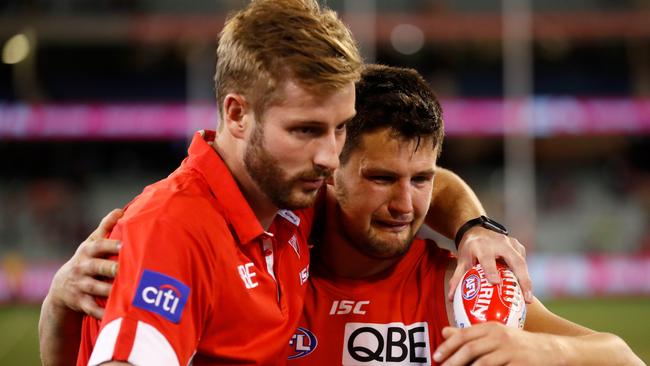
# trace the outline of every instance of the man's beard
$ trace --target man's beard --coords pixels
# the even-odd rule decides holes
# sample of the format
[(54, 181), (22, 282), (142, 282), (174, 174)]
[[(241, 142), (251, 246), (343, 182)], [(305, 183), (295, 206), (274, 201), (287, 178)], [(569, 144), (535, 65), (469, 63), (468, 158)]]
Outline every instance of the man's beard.
[(311, 170), (301, 172), (292, 177), (288, 177), (288, 174), (280, 166), (279, 161), (270, 154), (264, 147), (264, 134), (262, 126), (258, 124), (254, 128), (251, 138), (247, 146), (244, 156), (244, 163), (248, 173), (259, 187), (264, 194), (268, 197), (275, 206), (281, 209), (299, 209), (311, 207), (315, 200), (318, 190), (306, 191), (300, 188), (301, 180), (309, 180), (326, 179), (333, 174), (331, 170), (326, 169), (316, 166)]
[(415, 234), (411, 229), (406, 237), (383, 239), (373, 234), (376, 234), (371, 226), (366, 233), (360, 237), (354, 238), (346, 233), (344, 234), (356, 249), (367, 256), (376, 259), (390, 259), (400, 257), (407, 253), (412, 244)]
[[(346, 219), (346, 215), (341, 211), (337, 216), (342, 234), (351, 245), (358, 251), (371, 258), (378, 259), (390, 259), (400, 257), (407, 253), (411, 246), (416, 233), (412, 225), (407, 235), (403, 238), (398, 238), (382, 239), (375, 234), (380, 233), (379, 229), (373, 229), (372, 224), (368, 228), (366, 232), (360, 235), (357, 233), (352, 232), (354, 229), (349, 228), (348, 222), (354, 221), (354, 218)], [(360, 199), (358, 198), (351, 198), (349, 193), (342, 182), (338, 178), (335, 186), (337, 199), (339, 203), (338, 209), (341, 210), (341, 205), (345, 205), (352, 199)]]

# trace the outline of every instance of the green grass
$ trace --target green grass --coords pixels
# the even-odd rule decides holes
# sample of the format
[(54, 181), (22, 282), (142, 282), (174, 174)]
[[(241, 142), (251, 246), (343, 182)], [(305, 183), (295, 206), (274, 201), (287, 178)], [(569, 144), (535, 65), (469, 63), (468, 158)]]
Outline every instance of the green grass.
[(38, 349), (38, 329), (39, 307), (35, 306), (16, 306), (14, 307), (0, 307), (0, 365), (17, 366), (21, 366), (40, 365), (40, 361)]
[[(638, 356), (647, 363), (650, 363), (650, 298), (639, 298), (637, 299), (581, 299), (544, 301), (545, 305), (552, 311), (566, 318), (596, 330), (614, 333), (624, 338)], [(0, 307), (0, 365), (21, 366), (40, 365), (38, 350), (38, 333), (37, 329), (39, 310), (37, 306)]]
[(598, 331), (613, 333), (624, 339), (633, 350), (645, 363), (650, 364), (650, 298), (627, 298), (623, 299), (613, 298), (607, 299), (579, 299), (544, 301), (545, 306), (555, 313), (565, 318)]

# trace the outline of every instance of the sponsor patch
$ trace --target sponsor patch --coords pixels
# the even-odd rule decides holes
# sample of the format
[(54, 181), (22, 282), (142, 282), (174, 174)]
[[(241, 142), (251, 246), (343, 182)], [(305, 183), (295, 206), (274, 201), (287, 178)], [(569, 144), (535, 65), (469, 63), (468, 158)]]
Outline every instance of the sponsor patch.
[(278, 213), (279, 215), (296, 226), (299, 226), (300, 222), (300, 219), (296, 214), (289, 210), (279, 210)]
[(428, 326), (427, 322), (419, 322), (408, 325), (398, 322), (385, 324), (371, 323), (346, 323), (345, 328), (342, 361), (342, 365), (427, 365), (431, 364), (431, 351), (429, 343)]
[(298, 241), (295, 234), (291, 236), (291, 237), (288, 241), (289, 245), (293, 248), (298, 257), (299, 259), (300, 257), (300, 249), (298, 243)]
[(316, 337), (310, 330), (300, 327), (298, 327), (296, 331), (289, 341), (289, 346), (290, 350), (289, 354), (288, 359), (294, 359), (306, 356), (311, 353), (316, 349), (318, 342)]
[(174, 323), (179, 323), (182, 312), (190, 293), (190, 288), (181, 282), (171, 277), (158, 272), (147, 270), (145, 269), (142, 275), (132, 303), (137, 307), (157, 314)]

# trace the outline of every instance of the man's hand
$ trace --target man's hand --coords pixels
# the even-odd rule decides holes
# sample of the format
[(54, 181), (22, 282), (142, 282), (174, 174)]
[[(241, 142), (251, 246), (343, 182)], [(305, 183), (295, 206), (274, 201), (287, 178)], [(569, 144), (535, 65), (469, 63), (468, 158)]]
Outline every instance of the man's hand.
[(525, 260), (526, 254), (525, 248), (517, 239), (497, 233), (479, 226), (477, 226), (468, 230), (459, 244), (457, 266), (449, 285), (448, 300), (453, 301), (454, 292), (464, 273), (477, 262), (481, 264), (490, 283), (495, 284), (500, 283), (496, 262), (497, 259), (503, 259), (516, 276), (520, 285), (526, 302), (531, 303), (533, 299), (532, 290), (532, 283)]
[(99, 319), (103, 317), (104, 309), (98, 306), (93, 296), (100, 296), (107, 297), (110, 292), (112, 285), (95, 277), (101, 276), (114, 279), (117, 272), (117, 262), (102, 258), (119, 253), (120, 246), (119, 241), (104, 238), (115, 225), (118, 219), (122, 217), (123, 211), (117, 208), (103, 218), (99, 226), (78, 248), (74, 256), (58, 270), (53, 279), (48, 296), (53, 305), (57, 307), (66, 307), (78, 312), (83, 312)]
[(446, 327), (441, 331), (445, 341), (439, 346), (434, 354), (434, 360), (443, 366), (466, 365), (524, 365), (528, 366), (535, 365), (549, 365), (560, 364), (559, 360), (560, 354), (559, 344), (552, 335), (532, 333), (518, 329), (507, 327), (501, 323), (493, 322), (488, 322), (475, 325), (468, 328), (458, 328)]

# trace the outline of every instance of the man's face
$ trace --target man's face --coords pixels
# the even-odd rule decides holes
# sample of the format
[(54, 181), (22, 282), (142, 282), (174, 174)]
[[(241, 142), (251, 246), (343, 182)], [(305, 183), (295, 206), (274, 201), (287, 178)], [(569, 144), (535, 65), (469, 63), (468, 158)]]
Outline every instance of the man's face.
[(406, 253), (415, 234), (422, 224), (431, 200), (434, 172), (437, 154), (430, 139), (421, 140), (416, 151), (417, 140), (405, 140), (392, 136), (390, 129), (384, 129), (362, 136), (361, 145), (352, 152), (348, 161), (336, 171), (334, 189), (341, 213), (338, 215), (343, 234), (356, 249), (370, 257), (378, 259), (394, 258)]
[(244, 155), (244, 161), (247, 171), (260, 188), (277, 207), (284, 209), (306, 208), (313, 204), (319, 189), (339, 164), (338, 156), (345, 140), (345, 125), (355, 114), (355, 94), (353, 82), (326, 98), (313, 96), (293, 82), (289, 81), (284, 88), (285, 99), (280, 103), (276, 103), (266, 108), (262, 121), (255, 121)]

